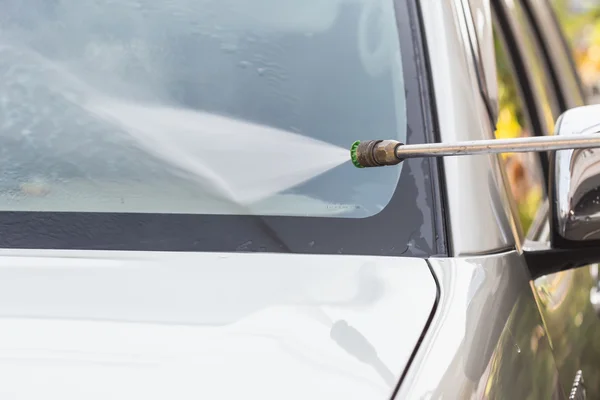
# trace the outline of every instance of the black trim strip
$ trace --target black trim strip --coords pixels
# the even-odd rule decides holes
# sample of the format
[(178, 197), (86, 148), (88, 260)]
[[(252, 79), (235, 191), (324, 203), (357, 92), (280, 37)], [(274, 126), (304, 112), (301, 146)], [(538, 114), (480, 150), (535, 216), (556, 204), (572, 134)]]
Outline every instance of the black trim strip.
[(412, 352), (404, 370), (401, 375), (398, 384), (392, 394), (391, 400), (395, 399), (399, 391), (401, 386), (405, 380), (408, 372), (414, 363), (416, 356), (424, 341), (427, 333), (429, 331), (441, 300), (441, 287), (439, 281), (430, 264), (427, 260), (427, 265), (434, 279), (436, 287), (436, 297), (431, 311), (424, 327)]
[[(419, 80), (422, 96), (422, 108), (427, 142), (434, 143), (442, 141), (437, 108), (435, 90), (433, 83), (433, 74), (422, 16), (420, 2), (413, 1), (407, 4), (413, 21), (418, 21), (417, 25), (413, 30), (414, 49), (417, 56), (416, 60), (420, 63), (420, 70), (425, 72), (419, 75)], [(445, 176), (443, 158), (436, 157), (428, 159), (432, 176), (432, 182), (438, 182), (438, 190), (434, 190), (434, 202), (437, 206), (433, 208), (435, 229), (439, 233), (436, 237), (437, 255), (442, 256), (453, 254), (451, 237), (450, 218), (444, 217), (449, 214), (447, 187)]]

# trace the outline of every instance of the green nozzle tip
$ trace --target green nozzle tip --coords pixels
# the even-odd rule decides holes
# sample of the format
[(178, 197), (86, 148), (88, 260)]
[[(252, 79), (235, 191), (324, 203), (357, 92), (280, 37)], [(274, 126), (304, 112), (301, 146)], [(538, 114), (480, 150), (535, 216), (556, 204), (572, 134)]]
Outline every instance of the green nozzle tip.
[(355, 167), (360, 168), (364, 168), (358, 161), (357, 155), (356, 152), (360, 143), (359, 139), (352, 144), (352, 145), (350, 150), (351, 160)]

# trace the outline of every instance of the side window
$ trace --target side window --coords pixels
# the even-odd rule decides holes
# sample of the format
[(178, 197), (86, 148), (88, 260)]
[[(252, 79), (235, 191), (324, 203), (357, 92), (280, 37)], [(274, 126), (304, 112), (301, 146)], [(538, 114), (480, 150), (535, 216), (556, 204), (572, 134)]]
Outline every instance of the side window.
[[(532, 114), (524, 103), (524, 95), (518, 79), (515, 66), (505, 41), (498, 26), (495, 26), (495, 49), (497, 64), (499, 99), (499, 116), (496, 127), (496, 138), (513, 138), (531, 136), (535, 135), (532, 120)], [(539, 157), (534, 153), (510, 153), (502, 155), (504, 161), (511, 193), (517, 205), (523, 232), (527, 232), (545, 196), (543, 176)]]
[(557, 19), (565, 35), (585, 90), (589, 96), (588, 102), (600, 103), (600, 3), (596, 1), (581, 1), (551, 0)]
[(536, 37), (535, 30), (532, 26), (529, 18), (520, 2), (515, 2), (511, 11), (511, 15), (513, 20), (513, 32), (515, 45), (510, 49), (514, 55), (518, 52), (523, 64), (521, 73), (528, 78), (532, 93), (532, 99), (535, 103), (537, 108), (537, 115), (541, 125), (536, 135), (548, 135), (553, 133), (555, 121), (562, 111), (560, 108), (548, 66), (544, 59), (543, 50)]
[[(521, 2), (496, 2), (494, 10), (494, 23), (499, 91), (500, 111), (496, 134), (498, 138), (530, 136), (540, 136), (553, 134), (554, 125), (561, 112), (559, 95), (556, 91), (548, 64), (545, 60), (543, 48), (536, 35), (536, 31), (529, 16)], [(527, 236), (530, 227), (534, 221), (541, 224), (546, 217), (541, 207), (545, 198), (546, 179), (548, 172), (548, 159), (546, 153), (527, 153), (504, 155), (510, 188), (518, 208), (518, 216), (522, 223), (522, 230)]]

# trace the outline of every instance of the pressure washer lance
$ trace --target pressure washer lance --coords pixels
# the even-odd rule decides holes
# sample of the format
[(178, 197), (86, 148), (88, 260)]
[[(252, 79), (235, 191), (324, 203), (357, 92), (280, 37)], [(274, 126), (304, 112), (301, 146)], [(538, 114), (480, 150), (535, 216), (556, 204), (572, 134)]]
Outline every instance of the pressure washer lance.
[(392, 140), (381, 140), (355, 141), (350, 150), (352, 163), (359, 168), (395, 165), (406, 159), (411, 158), (437, 157), (522, 152), (541, 152), (559, 150), (589, 148), (600, 148), (600, 134), (583, 134), (566, 137), (562, 136), (552, 136), (530, 137), (511, 139), (496, 139), (458, 142), (449, 144), (445, 143), (439, 143), (404, 145), (400, 142)]

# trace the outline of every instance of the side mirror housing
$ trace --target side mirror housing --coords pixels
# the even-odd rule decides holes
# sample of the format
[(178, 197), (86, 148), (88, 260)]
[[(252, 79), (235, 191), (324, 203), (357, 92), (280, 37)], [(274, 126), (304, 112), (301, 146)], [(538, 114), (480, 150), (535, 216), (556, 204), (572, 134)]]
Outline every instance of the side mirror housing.
[[(545, 245), (525, 243), (524, 251), (533, 279), (548, 274), (600, 261), (600, 148), (560, 150), (550, 153), (549, 160), (550, 171), (548, 188), (550, 235), (550, 243)], [(578, 135), (600, 133), (600, 105), (590, 105), (571, 109), (562, 114), (556, 122), (555, 135), (574, 138)]]
[[(553, 248), (597, 247), (600, 257), (600, 148), (576, 149), (556, 151), (550, 158), (550, 172), (549, 193), (551, 225), (551, 243)], [(585, 134), (600, 133), (600, 105), (591, 105), (572, 109), (565, 112), (558, 120), (556, 125), (555, 134), (565, 137)]]

